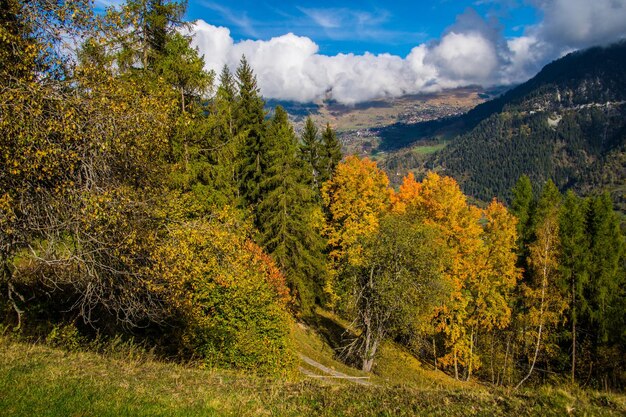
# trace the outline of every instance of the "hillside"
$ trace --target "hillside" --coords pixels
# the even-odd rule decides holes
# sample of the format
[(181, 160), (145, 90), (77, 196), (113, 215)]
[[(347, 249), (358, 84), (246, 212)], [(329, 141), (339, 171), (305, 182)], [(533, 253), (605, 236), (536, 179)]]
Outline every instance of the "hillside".
[[(511, 188), (520, 175), (527, 174), (536, 185), (552, 179), (560, 189), (573, 189), (584, 194), (598, 188), (610, 189), (616, 203), (624, 203), (623, 193), (626, 174), (626, 41), (604, 48), (598, 47), (570, 54), (546, 66), (537, 76), (496, 99), (480, 105), (460, 118), (441, 122), (436, 133), (453, 126), (463, 133), (420, 166), (430, 168), (437, 167), (460, 182), (464, 191), (476, 198), (487, 200), (494, 196), (507, 199)], [(403, 167), (409, 169), (418, 167), (405, 157)]]
[(573, 393), (563, 389), (545, 387), (538, 390), (526, 390), (510, 396), (504, 389), (488, 389), (478, 386), (466, 385), (463, 389), (451, 387), (443, 390), (434, 378), (429, 389), (427, 381), (422, 385), (377, 379), (376, 386), (361, 386), (338, 382), (321, 381), (301, 376), (269, 379), (233, 371), (195, 368), (162, 362), (133, 354), (132, 349), (125, 357), (120, 351), (114, 357), (82, 352), (70, 352), (38, 345), (27, 345), (1, 337), (0, 342), (0, 408), (6, 416), (49, 416), (70, 415), (93, 416), (174, 416), (259, 416), (263, 415), (282, 416), (340, 416), (422, 415), (447, 416), (488, 415), (492, 416), (517, 415), (624, 415), (626, 404), (623, 396), (578, 390)]

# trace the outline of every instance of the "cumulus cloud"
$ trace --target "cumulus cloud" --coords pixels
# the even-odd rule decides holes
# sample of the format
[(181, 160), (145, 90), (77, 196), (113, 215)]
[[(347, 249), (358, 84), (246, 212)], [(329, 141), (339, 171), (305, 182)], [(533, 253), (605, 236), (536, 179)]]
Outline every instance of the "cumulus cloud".
[[(267, 40), (246, 40), (235, 42), (228, 28), (217, 27), (200, 20), (194, 24), (194, 42), (205, 58), (206, 67), (219, 73), (224, 64), (234, 70), (244, 54), (255, 71), (261, 92), (265, 97), (304, 102), (330, 97), (345, 104), (353, 104), (376, 98), (398, 96), (471, 85), (490, 86), (524, 81), (536, 73), (541, 66), (571, 50), (617, 40), (626, 35), (626, 0), (595, 0), (592, 4), (586, 0), (532, 0), (534, 5), (543, 13), (543, 19), (539, 24), (525, 28), (523, 36), (506, 39), (497, 20), (485, 20), (471, 9), (465, 10), (438, 40), (418, 45), (405, 57), (387, 54), (341, 54), (330, 56), (319, 54), (319, 46), (309, 38), (290, 33)], [(337, 23), (326, 15), (308, 10), (320, 24), (332, 28)]]
[(535, 27), (530, 28), (529, 32), (537, 38), (548, 42), (553, 45), (567, 47), (574, 49), (608, 42), (626, 36), (626, 0), (533, 0), (533, 2), (544, 14), (543, 22)]

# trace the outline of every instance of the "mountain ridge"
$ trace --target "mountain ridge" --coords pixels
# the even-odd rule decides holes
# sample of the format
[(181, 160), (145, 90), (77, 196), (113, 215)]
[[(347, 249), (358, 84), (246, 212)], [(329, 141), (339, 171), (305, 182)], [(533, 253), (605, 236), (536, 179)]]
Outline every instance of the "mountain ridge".
[[(614, 44), (573, 52), (547, 65), (532, 79), (508, 91), (496, 99), (483, 103), (461, 116), (412, 126), (414, 132), (422, 132), (411, 140), (411, 144), (398, 147), (395, 155), (383, 161), (387, 170), (401, 172), (397, 167), (423, 174), (427, 169), (434, 169), (456, 178), (466, 193), (485, 202), (494, 196), (507, 201), (510, 197), (510, 190), (520, 175), (527, 174), (538, 187), (551, 178), (561, 190), (572, 189), (588, 195), (599, 189), (608, 189), (622, 210), (626, 207), (624, 194), (626, 179), (626, 40)], [(426, 141), (440, 140), (443, 136), (449, 144), (428, 157), (411, 161), (412, 153), (407, 151)]]

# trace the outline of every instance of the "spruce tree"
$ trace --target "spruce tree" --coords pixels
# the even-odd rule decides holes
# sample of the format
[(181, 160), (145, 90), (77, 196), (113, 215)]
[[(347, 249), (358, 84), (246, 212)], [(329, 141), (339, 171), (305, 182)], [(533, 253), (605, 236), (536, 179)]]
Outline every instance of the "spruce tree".
[(570, 373), (571, 381), (575, 383), (576, 361), (578, 346), (577, 341), (579, 316), (582, 312), (586, 303), (584, 290), (588, 281), (589, 263), (589, 240), (586, 231), (586, 203), (570, 190), (565, 195), (561, 209), (559, 229), (560, 233), (561, 255), (559, 262), (560, 266), (561, 284), (563, 293), (568, 293), (569, 303), (569, 311), (568, 318), (570, 329), (569, 339), (571, 339), (571, 369)]
[(309, 181), (316, 193), (319, 194), (320, 182), (320, 166), (322, 150), (322, 145), (318, 134), (318, 130), (311, 118), (312, 117), (307, 117), (301, 139), (300, 152), (306, 168), (305, 173), (307, 177), (306, 180)]
[(590, 279), (592, 319), (595, 325), (599, 344), (607, 342), (611, 335), (611, 309), (615, 304), (614, 299), (620, 292), (620, 285), (625, 282), (622, 272), (621, 264), (624, 251), (624, 240), (620, 230), (619, 219), (613, 210), (612, 202), (607, 192), (603, 195), (593, 198), (590, 205), (589, 222), (589, 232), (591, 236), (591, 245), (590, 252), (592, 259), (592, 266)]
[(219, 82), (214, 101), (214, 123), (210, 153), (212, 168), (212, 181), (221, 203), (238, 204), (239, 190), (239, 163), (241, 158), (243, 142), (242, 135), (238, 133), (235, 113), (237, 104), (237, 92), (236, 81), (226, 64), (220, 73)]
[(244, 55), (236, 72), (236, 76), (239, 93), (236, 110), (236, 130), (242, 135), (243, 143), (243, 150), (240, 168), (240, 193), (246, 205), (253, 206), (259, 202), (261, 195), (260, 185), (264, 169), (264, 131), (265, 127), (264, 120), (265, 116), (264, 103), (260, 95), (256, 78)]
[(176, 33), (178, 28), (184, 25), (182, 18), (186, 10), (186, 3), (181, 1), (159, 0), (127, 0), (120, 10), (112, 9), (107, 12), (111, 22), (120, 21), (128, 30), (122, 33), (122, 38), (118, 40), (122, 47), (118, 55), (118, 61), (122, 69), (132, 68), (139, 62), (143, 70), (151, 70), (159, 58), (165, 53), (166, 45), (168, 38)]
[(343, 157), (341, 147), (341, 145), (337, 139), (335, 132), (331, 128), (329, 123), (327, 123), (326, 127), (322, 134), (322, 146), (319, 161), (320, 159), (319, 168), (319, 181), (320, 185), (332, 178), (334, 172), (337, 166)]
[(298, 150), (298, 142), (284, 110), (278, 107), (272, 120), (269, 124), (266, 141), (268, 148), (267, 156), (269, 163), (262, 184), (262, 198), (258, 206), (257, 214), (261, 245), (270, 253), (287, 276), (288, 285), (297, 298), (301, 311), (308, 312), (312, 305), (315, 294), (319, 292), (319, 285), (317, 281), (323, 274), (324, 269), (322, 252), (324, 244), (320, 236), (312, 227), (312, 220), (315, 207), (313, 191), (306, 180), (305, 165), (297, 156)]
[(612, 385), (619, 383), (626, 361), (626, 318), (624, 313), (626, 305), (626, 274), (624, 270), (624, 238), (621, 232), (619, 218), (613, 210), (612, 203), (609, 195), (606, 193), (591, 200), (589, 212), (588, 230), (591, 240), (590, 252), (591, 266), (588, 289), (589, 324), (588, 330), (592, 352), (587, 356), (590, 360), (589, 369), (594, 369), (595, 382), (606, 390), (610, 380)]
[(535, 203), (530, 178), (526, 175), (521, 175), (512, 191), (513, 198), (511, 204), (511, 211), (518, 219), (517, 227), (518, 245), (518, 265), (526, 270), (527, 269), (528, 247), (532, 234), (532, 229), (531, 222)]

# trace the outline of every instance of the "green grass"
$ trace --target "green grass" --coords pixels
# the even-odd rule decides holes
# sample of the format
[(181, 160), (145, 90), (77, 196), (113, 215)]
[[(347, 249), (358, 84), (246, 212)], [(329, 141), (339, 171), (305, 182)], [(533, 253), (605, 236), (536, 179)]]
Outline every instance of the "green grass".
[[(296, 416), (402, 416), (423, 415), (446, 416), (503, 416), (624, 415), (626, 410), (625, 396), (582, 391), (574, 393), (556, 388), (529, 390), (513, 395), (503, 390), (495, 390), (477, 385), (447, 384), (446, 375), (430, 375), (415, 362), (406, 362), (406, 367), (401, 366), (406, 353), (393, 346), (385, 346), (380, 376), (375, 379), (377, 387), (364, 387), (342, 383), (336, 384), (297, 377), (268, 379), (227, 370), (201, 369), (150, 360), (117, 359), (92, 353), (68, 352), (39, 345), (30, 345), (0, 337), (0, 414), (4, 416)], [(309, 347), (308, 356), (324, 346), (323, 338), (301, 327), (295, 336), (299, 347)], [(316, 358), (354, 375), (360, 373), (336, 362), (323, 349)], [(420, 375), (415, 379), (407, 378), (408, 374)]]
[(432, 145), (416, 146), (412, 148), (412, 152), (413, 152), (418, 155), (429, 155), (439, 151), (443, 149), (447, 146), (447, 143), (437, 143), (439, 144)]

